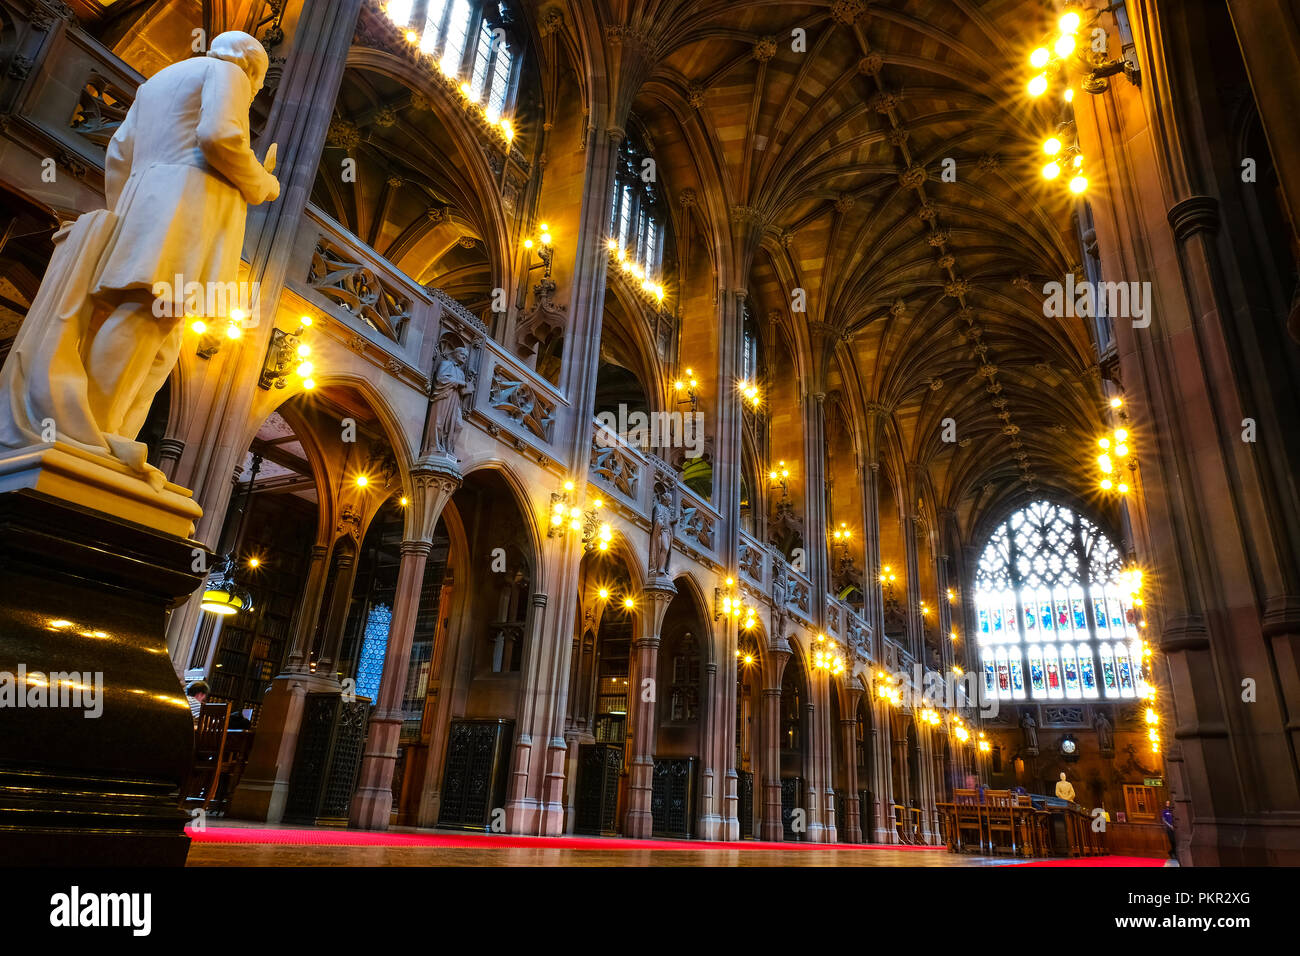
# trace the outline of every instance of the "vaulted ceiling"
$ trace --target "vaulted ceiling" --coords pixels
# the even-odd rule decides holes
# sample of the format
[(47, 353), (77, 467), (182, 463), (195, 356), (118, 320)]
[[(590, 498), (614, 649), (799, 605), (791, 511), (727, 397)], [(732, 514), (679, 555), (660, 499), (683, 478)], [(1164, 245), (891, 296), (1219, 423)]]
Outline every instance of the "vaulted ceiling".
[[(850, 407), (884, 409), (877, 453), (927, 467), (938, 507), (963, 509), (1050, 485), (1087, 498), (1092, 484), (1078, 454), (1101, 421), (1097, 362), (1085, 320), (1044, 318), (1042, 285), (1078, 268), (1082, 257), (1069, 194), (1039, 177), (1038, 144), (1060, 116), (1025, 93), (1026, 56), (1056, 23), (1055, 5), (1039, 0), (825, 0), (818, 2), (659, 0), (620, 4), (606, 0), (600, 16), (654, 51), (634, 100), (632, 112), (650, 135), (668, 183), (721, 191), (727, 207), (758, 222), (763, 240), (750, 265), (746, 292), (755, 313), (771, 310), (820, 330), (836, 350), (825, 385), (850, 392)], [(806, 292), (807, 314), (790, 311), (795, 288)], [(955, 421), (958, 442), (943, 442), (943, 421)], [(799, 363), (815, 375), (817, 356), (809, 354)], [(942, 179), (945, 160), (953, 160), (954, 181)], [(804, 335), (805, 347), (816, 351), (818, 335)]]

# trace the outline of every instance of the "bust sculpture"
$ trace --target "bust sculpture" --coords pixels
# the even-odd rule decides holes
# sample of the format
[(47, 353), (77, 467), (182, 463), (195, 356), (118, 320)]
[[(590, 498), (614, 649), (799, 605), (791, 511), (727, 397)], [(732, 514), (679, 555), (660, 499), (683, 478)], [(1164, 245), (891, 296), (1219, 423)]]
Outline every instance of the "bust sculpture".
[(205, 290), (204, 302), (216, 299), (209, 290), (237, 288), (247, 206), (278, 198), (273, 145), (263, 166), (250, 149), (248, 111), (268, 69), (268, 56), (259, 41), (241, 31), (217, 35), (206, 55), (172, 64), (145, 81), (107, 148), (105, 171), (106, 209), (86, 213), (54, 234), (54, 254), (0, 377), (0, 447), (23, 448), (57, 441), (125, 464), (157, 490), (163, 487), (163, 475), (146, 464), (146, 446), (136, 441), (154, 396), (169, 376), (178, 358), (194, 287)]
[(431, 400), (431, 423), (433, 431), (433, 447), (438, 452), (455, 458), (457, 438), (463, 424), (462, 402), (469, 389), (465, 370), (468, 359), (468, 350), (463, 346), (458, 346), (440, 359), (435, 372)]
[(1055, 786), (1055, 796), (1060, 799), (1073, 802), (1075, 798), (1075, 791), (1072, 785), (1067, 779), (1065, 773), (1061, 772), (1060, 777)]

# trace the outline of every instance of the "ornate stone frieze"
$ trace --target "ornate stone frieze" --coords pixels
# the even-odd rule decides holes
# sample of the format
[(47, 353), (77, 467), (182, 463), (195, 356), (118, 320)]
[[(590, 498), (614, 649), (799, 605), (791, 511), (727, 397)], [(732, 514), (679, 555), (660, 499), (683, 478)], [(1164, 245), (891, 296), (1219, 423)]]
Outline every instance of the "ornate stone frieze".
[(492, 408), (504, 414), (507, 419), (523, 427), (533, 435), (547, 442), (552, 440), (555, 412), (555, 405), (537, 393), (531, 384), (515, 378), (507, 368), (498, 364), (493, 369), (489, 389), (488, 402)]
[(406, 325), (410, 318), (412, 303), (365, 263), (356, 261), (353, 254), (327, 237), (321, 235), (314, 249), (307, 282), (312, 288), (341, 306), (344, 310), (387, 338), (400, 343)]
[(641, 469), (639, 462), (616, 444), (604, 444), (600, 439), (602, 432), (596, 432), (593, 436), (590, 458), (590, 471), (596, 480), (632, 500), (636, 500), (640, 481)]

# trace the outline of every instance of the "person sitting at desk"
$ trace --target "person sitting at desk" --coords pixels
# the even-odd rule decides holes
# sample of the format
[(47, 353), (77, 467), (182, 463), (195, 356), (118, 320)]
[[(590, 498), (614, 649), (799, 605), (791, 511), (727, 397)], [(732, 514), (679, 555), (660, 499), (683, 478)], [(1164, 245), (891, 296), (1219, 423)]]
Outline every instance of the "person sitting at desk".
[(209, 694), (210, 687), (204, 680), (197, 680), (190, 683), (186, 689), (186, 695), (191, 711), (193, 720), (197, 723), (203, 702)]

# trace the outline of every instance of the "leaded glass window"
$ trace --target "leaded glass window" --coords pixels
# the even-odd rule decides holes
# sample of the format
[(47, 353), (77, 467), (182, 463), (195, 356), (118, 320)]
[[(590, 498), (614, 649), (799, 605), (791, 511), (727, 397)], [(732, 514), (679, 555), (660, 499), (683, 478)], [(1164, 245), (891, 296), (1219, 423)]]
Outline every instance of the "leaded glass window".
[(1070, 508), (1040, 500), (1014, 513), (990, 535), (977, 564), (975, 584), (978, 631), (987, 692), (1001, 699), (1083, 699), (1136, 697), (1140, 680), (1141, 642), (1137, 627), (1138, 619), (1120, 582), (1121, 562), (1119, 551), (1101, 530)]
[(358, 666), (356, 684), (356, 695), (376, 701), (383, 669), (391, 621), (391, 609), (384, 604), (376, 604), (370, 608), (363, 631), (363, 639)]

